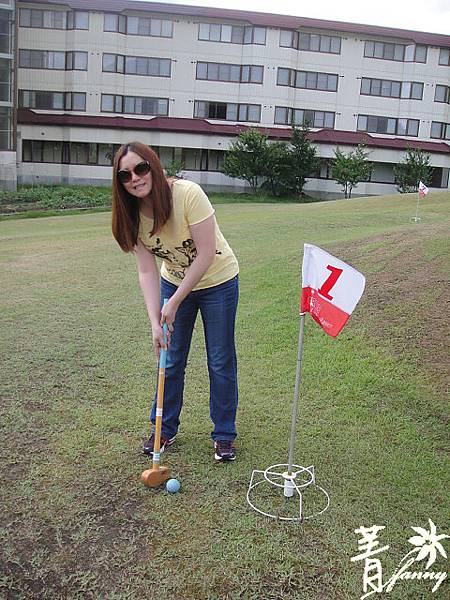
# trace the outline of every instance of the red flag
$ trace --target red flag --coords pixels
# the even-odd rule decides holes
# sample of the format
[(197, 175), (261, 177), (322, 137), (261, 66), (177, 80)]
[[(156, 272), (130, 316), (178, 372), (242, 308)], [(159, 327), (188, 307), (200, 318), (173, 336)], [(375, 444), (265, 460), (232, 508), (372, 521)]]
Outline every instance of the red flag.
[(365, 285), (365, 277), (352, 267), (316, 246), (309, 244), (305, 244), (302, 271), (302, 284), (301, 313), (309, 312), (314, 320), (321, 326), (328, 335), (336, 337), (342, 329), (353, 311), (362, 295)]
[(429, 188), (421, 181), (419, 181), (418, 191), (421, 198), (425, 197), (426, 193), (427, 195), (429, 191)]

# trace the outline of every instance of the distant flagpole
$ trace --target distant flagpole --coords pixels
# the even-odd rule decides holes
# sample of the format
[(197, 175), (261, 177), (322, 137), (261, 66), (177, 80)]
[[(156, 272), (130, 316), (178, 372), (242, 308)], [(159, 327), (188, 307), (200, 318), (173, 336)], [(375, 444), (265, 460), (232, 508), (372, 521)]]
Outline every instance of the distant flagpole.
[(414, 222), (418, 222), (420, 221), (420, 217), (418, 217), (419, 206), (420, 198), (423, 198), (429, 191), (428, 187), (421, 181), (419, 181), (418, 190), (416, 209), (416, 214), (414, 218), (413, 219)]
[(416, 213), (415, 218), (414, 216), (413, 221), (417, 223), (418, 222), (420, 221), (420, 217), (418, 217), (419, 206), (420, 196), (420, 190), (418, 190), (417, 196)]

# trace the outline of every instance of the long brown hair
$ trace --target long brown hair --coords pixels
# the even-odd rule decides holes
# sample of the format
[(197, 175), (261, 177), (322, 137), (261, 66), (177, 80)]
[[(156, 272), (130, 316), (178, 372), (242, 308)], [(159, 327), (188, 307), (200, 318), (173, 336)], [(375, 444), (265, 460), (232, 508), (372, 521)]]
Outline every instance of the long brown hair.
[(146, 145), (139, 142), (131, 142), (120, 147), (115, 155), (113, 165), (112, 196), (112, 229), (113, 235), (121, 248), (126, 252), (132, 251), (137, 242), (139, 227), (139, 203), (137, 198), (128, 193), (117, 177), (120, 161), (129, 151), (137, 154), (150, 164), (152, 176), (152, 187), (150, 195), (153, 209), (153, 227), (151, 235), (159, 232), (170, 216), (172, 207), (172, 198), (171, 191), (157, 154)]

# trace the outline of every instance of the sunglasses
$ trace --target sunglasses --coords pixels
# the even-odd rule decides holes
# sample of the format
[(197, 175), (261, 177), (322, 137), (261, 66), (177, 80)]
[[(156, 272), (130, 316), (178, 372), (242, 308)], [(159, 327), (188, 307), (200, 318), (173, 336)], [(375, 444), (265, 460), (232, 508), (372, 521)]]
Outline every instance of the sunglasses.
[(117, 172), (117, 177), (121, 183), (129, 183), (132, 179), (133, 172), (136, 176), (141, 177), (148, 174), (151, 170), (150, 165), (146, 160), (137, 164), (133, 169), (129, 170), (121, 170)]

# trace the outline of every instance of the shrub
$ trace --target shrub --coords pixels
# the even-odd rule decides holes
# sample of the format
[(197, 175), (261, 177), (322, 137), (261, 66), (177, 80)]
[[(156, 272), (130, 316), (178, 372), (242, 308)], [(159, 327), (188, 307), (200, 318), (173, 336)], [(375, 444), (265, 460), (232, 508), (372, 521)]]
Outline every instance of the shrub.
[(394, 166), (394, 175), (397, 188), (400, 193), (408, 193), (417, 191), (420, 180), (428, 186), (431, 180), (433, 169), (430, 165), (430, 155), (419, 149), (415, 149), (408, 147), (406, 156), (404, 161)]
[(16, 192), (9, 191), (5, 192), (0, 192), (0, 208), (1, 212), (18, 212), (26, 210), (34, 209), (38, 210), (47, 209), (59, 210), (69, 208), (79, 208), (106, 207), (111, 205), (111, 192), (110, 188), (102, 188), (91, 186), (31, 186), (25, 185), (19, 187)]

